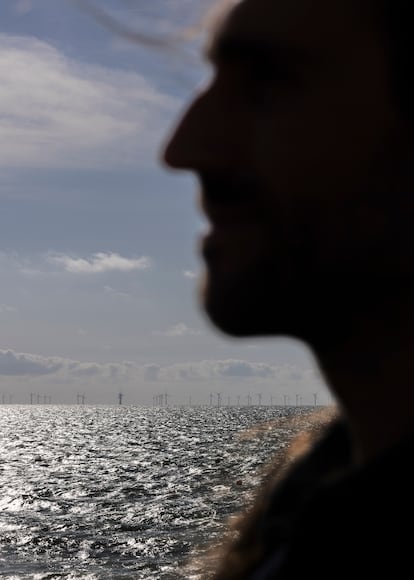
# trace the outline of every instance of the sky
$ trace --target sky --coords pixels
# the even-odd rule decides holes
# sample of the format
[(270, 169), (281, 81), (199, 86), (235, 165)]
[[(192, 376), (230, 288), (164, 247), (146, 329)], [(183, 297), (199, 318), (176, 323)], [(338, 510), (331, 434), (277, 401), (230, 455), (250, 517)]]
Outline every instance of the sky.
[(205, 224), (196, 204), (197, 186), (194, 176), (167, 170), (159, 161), (161, 147), (196, 90), (208, 80), (210, 71), (199, 55), (203, 33), (167, 48), (131, 40), (137, 35), (166, 40), (180, 37), (201, 20), (209, 0), (99, 0), (99, 7), (116, 23), (111, 27), (87, 8), (86, 0), (1, 0), (0, 13), (0, 403), (47, 402), (75, 405), (81, 399), (90, 404), (116, 404), (122, 392), (124, 404), (144, 405), (229, 404), (328, 404), (330, 397), (312, 355), (303, 344), (285, 337), (266, 339), (232, 339), (217, 331), (204, 315), (198, 300), (198, 280), (203, 267), (196, 248)]

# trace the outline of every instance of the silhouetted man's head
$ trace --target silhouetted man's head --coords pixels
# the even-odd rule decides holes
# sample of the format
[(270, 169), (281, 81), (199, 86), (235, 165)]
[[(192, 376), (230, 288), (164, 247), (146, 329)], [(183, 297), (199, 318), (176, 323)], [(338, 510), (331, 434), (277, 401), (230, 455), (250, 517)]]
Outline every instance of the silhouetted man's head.
[(226, 333), (239, 336), (284, 334), (298, 337), (319, 348), (343, 339), (359, 329), (360, 320), (376, 316), (402, 298), (412, 283), (412, 205), (410, 193), (414, 189), (411, 172), (411, 129), (407, 118), (410, 103), (396, 57), (403, 37), (392, 43), (388, 23), (398, 24), (397, 11), (392, 0), (382, 10), (376, 2), (357, 0), (245, 0), (235, 5), (212, 38), (209, 53), (215, 72), (210, 84), (196, 97), (166, 147), (165, 160), (171, 167), (196, 171), (201, 183), (201, 204), (212, 226), (202, 245), (206, 268), (203, 295), (205, 309), (213, 322)]

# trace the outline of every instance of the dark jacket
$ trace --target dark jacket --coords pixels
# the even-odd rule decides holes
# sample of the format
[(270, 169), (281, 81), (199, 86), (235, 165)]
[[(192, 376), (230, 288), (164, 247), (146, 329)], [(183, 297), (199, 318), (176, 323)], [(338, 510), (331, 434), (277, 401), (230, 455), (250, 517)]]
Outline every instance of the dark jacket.
[(365, 579), (386, 578), (396, 580), (414, 577), (414, 547), (413, 536), (414, 476), (412, 468), (414, 439), (407, 439), (360, 468), (352, 465), (350, 439), (346, 427), (340, 420), (331, 425), (326, 433), (307, 455), (293, 464), (284, 478), (267, 491), (264, 502), (258, 502), (233, 545), (224, 558), (217, 579), (260, 580), (350, 579), (355, 577)]

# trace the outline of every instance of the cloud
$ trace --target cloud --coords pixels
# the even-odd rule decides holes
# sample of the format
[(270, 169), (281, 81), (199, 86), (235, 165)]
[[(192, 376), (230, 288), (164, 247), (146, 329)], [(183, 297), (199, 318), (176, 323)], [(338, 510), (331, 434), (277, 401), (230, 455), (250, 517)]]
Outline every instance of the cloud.
[(238, 360), (229, 360), (225, 361), (221, 361), (217, 363), (216, 372), (219, 376), (228, 377), (238, 377), (243, 378), (247, 377), (268, 378), (273, 378), (275, 375), (275, 371), (271, 366), (261, 363), (250, 363), (246, 361)]
[(187, 393), (189, 388), (193, 388), (195, 394), (230, 390), (237, 388), (239, 393), (247, 392), (278, 393), (280, 403), (282, 394), (287, 398), (285, 402), (292, 402), (292, 395), (300, 396), (306, 393), (314, 395), (325, 388), (323, 380), (313, 369), (287, 365), (275, 366), (235, 359), (221, 360), (208, 360), (162, 365), (153, 363), (141, 364), (129, 361), (113, 362), (82, 361), (59, 357), (50, 357), (9, 350), (0, 350), (0, 380), (11, 387), (25, 381), (36, 382), (40, 385), (52, 385), (57, 388), (62, 387), (61, 399), (71, 392), (68, 386), (79, 389), (89, 388), (97, 397), (100, 392), (108, 394), (108, 389), (113, 393), (113, 388), (122, 389), (146, 398), (156, 390), (161, 389), (165, 392), (169, 389), (174, 401), (179, 391)]
[(183, 272), (184, 277), (191, 279), (193, 279), (197, 278), (197, 274), (195, 272), (188, 270), (187, 270)]
[(144, 368), (144, 380), (149, 381), (157, 381), (159, 377), (159, 373), (161, 369), (162, 368), (158, 365), (153, 364), (149, 365), (145, 365)]
[(153, 162), (154, 152), (164, 134), (168, 114), (178, 108), (174, 99), (157, 91), (148, 80), (135, 72), (117, 70), (73, 60), (50, 44), (35, 38), (0, 34), (0, 74), (2, 81), (0, 96), (0, 131), (2, 135), (0, 146), (0, 168), (28, 168), (32, 167), (53, 168), (85, 168), (136, 167), (137, 163)]
[(137, 270), (145, 270), (151, 267), (151, 260), (147, 257), (134, 258), (134, 259), (123, 257), (116, 253), (105, 253), (101, 252), (92, 255), (90, 258), (76, 258), (65, 255), (49, 256), (48, 259), (49, 262), (63, 267), (67, 272), (78, 274), (89, 274), (102, 273), (110, 271), (118, 271), (127, 272)]
[[(4, 274), (14, 272), (32, 277), (46, 274), (51, 272), (50, 266), (56, 267), (72, 274), (97, 274), (109, 272), (127, 272), (148, 270), (153, 267), (153, 261), (147, 256), (133, 257), (129, 258), (114, 252), (98, 252), (86, 257), (57, 253), (51, 251), (45, 254), (27, 256), (14, 253), (0, 252), (0, 271)], [(125, 297), (129, 295), (116, 289), (109, 285), (103, 285), (104, 293)], [(11, 311), (14, 307), (4, 304), (0, 304), (0, 311)], [(45, 268), (45, 262), (50, 267)]]
[[(10, 252), (0, 251), (0, 271), (4, 276), (6, 273), (18, 272), (28, 277), (35, 277), (41, 274), (42, 272), (34, 262), (35, 260), (33, 256), (22, 255), (14, 251)], [(44, 256), (41, 256), (41, 261), (44, 261)]]
[(206, 360), (191, 362), (178, 363), (157, 368), (150, 380), (159, 380), (167, 383), (208, 381), (212, 382), (217, 381), (224, 384), (228, 381), (232, 382), (236, 381), (270, 381), (276, 387), (287, 389), (299, 389), (320, 388), (323, 382), (321, 376), (312, 369), (291, 365), (284, 365), (272, 366), (268, 364), (236, 359), (229, 359), (225, 360)]
[(142, 375), (142, 370), (131, 362), (109, 363), (84, 362), (58, 357), (46, 357), (29, 353), (20, 353), (9, 349), (7, 350), (0, 350), (0, 376), (26, 376), (35, 377), (54, 374), (60, 379), (95, 379), (99, 380), (106, 379), (127, 379), (131, 377), (137, 377)]
[(70, 362), (67, 366), (70, 374), (75, 377), (88, 378), (101, 375), (102, 373), (102, 365), (95, 363), (88, 363)]
[(238, 379), (249, 378), (274, 378), (276, 373), (275, 368), (263, 363), (257, 363), (239, 360), (228, 359), (230, 360), (207, 360), (188, 363), (180, 363), (164, 367), (159, 370), (158, 377), (160, 380), (173, 381), (191, 380), (191, 381), (224, 379), (240, 378)]
[(31, 354), (21, 353), (17, 353), (11, 350), (0, 350), (0, 375), (7, 376), (25, 376), (29, 375), (34, 376), (45, 375), (55, 373), (61, 369), (64, 363), (59, 359), (55, 358), (46, 358)]
[(200, 335), (200, 332), (189, 327), (184, 323), (179, 323), (165, 331), (159, 332), (154, 333), (168, 337), (176, 337), (193, 336)]
[(108, 285), (105, 285), (103, 288), (105, 293), (112, 295), (117, 296), (124, 298), (129, 298), (130, 296), (130, 294), (123, 292), (119, 291)]

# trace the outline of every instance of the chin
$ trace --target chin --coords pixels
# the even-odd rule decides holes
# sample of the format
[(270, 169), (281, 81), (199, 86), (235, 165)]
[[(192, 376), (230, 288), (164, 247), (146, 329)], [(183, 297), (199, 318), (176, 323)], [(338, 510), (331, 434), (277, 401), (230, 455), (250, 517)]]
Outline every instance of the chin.
[(343, 316), (345, 309), (338, 316), (338, 303), (321, 294), (312, 295), (303, 285), (297, 284), (285, 287), (269, 284), (265, 285), (243, 284), (237, 288), (215, 283), (207, 277), (201, 292), (202, 306), (212, 324), (219, 330), (229, 336), (238, 338), (251, 337), (289, 337), (305, 343), (313, 350), (321, 351), (343, 340), (349, 329), (350, 317)]
[[(207, 278), (202, 288), (201, 295), (201, 305), (211, 323), (219, 330), (225, 334), (234, 337), (269, 336), (283, 334), (292, 335), (280, 310), (286, 314), (286, 308), (281, 309), (277, 307), (279, 298), (272, 293), (270, 301), (269, 293), (264, 294), (253, 287), (253, 284), (243, 284), (235, 288), (231, 288), (227, 285), (215, 284)], [(247, 292), (242, 291), (247, 288)]]

